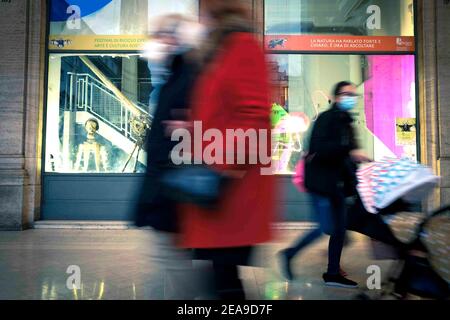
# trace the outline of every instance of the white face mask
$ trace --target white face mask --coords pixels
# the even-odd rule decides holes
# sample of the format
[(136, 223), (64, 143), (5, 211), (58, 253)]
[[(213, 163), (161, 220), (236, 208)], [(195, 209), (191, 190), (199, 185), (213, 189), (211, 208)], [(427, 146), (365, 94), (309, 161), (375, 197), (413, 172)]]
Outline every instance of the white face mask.
[(208, 29), (204, 25), (197, 22), (183, 22), (177, 31), (177, 37), (182, 45), (191, 48), (198, 48), (202, 44), (205, 39), (207, 35)]
[(173, 50), (172, 46), (157, 40), (151, 40), (145, 44), (143, 51), (143, 56), (152, 62), (157, 63), (164, 63), (167, 59), (167, 58)]

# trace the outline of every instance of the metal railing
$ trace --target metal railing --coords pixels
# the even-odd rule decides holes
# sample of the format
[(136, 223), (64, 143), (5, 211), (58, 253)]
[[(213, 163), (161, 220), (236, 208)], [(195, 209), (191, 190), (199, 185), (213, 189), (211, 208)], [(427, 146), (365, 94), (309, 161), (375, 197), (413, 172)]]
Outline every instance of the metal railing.
[[(104, 122), (119, 132), (125, 137), (136, 143), (137, 138), (133, 134), (131, 128), (130, 121), (132, 114), (130, 110), (126, 108), (119, 98), (100, 81), (91, 75), (84, 73), (78, 73), (68, 72), (68, 77), (65, 106), (65, 110), (72, 111), (86, 111)], [(134, 105), (144, 114), (150, 117), (148, 110), (146, 110), (147, 106), (134, 101)]]

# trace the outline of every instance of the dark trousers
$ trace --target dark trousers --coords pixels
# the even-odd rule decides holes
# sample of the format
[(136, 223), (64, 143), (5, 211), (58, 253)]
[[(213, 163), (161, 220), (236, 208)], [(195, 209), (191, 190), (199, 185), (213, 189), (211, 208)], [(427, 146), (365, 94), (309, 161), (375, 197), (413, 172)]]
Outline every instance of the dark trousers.
[(221, 300), (246, 300), (244, 288), (241, 280), (238, 273), (238, 266), (230, 264), (217, 264), (213, 262), (215, 288), (217, 296)]
[(340, 269), (340, 260), (345, 240), (346, 228), (346, 213), (345, 198), (342, 192), (329, 197), (311, 193), (311, 196), (315, 213), (319, 226), (302, 237), (291, 247), (286, 250), (289, 257), (292, 257), (305, 247), (311, 244), (324, 234), (324, 233), (330, 235), (328, 250), (328, 267), (327, 272), (330, 274), (338, 274)]
[(248, 265), (253, 247), (247, 246), (245, 247), (226, 248), (208, 249), (195, 249), (195, 255), (197, 259), (211, 260), (213, 265), (214, 279), (214, 287), (217, 298), (221, 300), (245, 300), (246, 298), (244, 288), (239, 275), (238, 265)]

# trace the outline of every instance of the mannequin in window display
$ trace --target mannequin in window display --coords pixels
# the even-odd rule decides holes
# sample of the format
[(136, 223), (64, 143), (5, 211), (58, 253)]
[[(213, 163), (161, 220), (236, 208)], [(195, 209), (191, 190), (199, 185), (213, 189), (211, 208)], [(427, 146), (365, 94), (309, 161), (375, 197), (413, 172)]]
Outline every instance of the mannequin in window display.
[[(99, 128), (99, 124), (97, 120), (92, 118), (85, 121), (85, 129), (87, 133), (87, 137), (84, 143), (80, 144), (78, 148), (78, 152), (76, 161), (75, 168), (87, 172), (89, 168), (91, 154), (93, 154), (94, 167), (96, 172), (104, 171), (105, 165), (104, 163), (105, 155), (104, 147), (100, 143), (96, 141), (95, 135)], [(81, 163), (83, 163), (82, 169), (81, 167)]]

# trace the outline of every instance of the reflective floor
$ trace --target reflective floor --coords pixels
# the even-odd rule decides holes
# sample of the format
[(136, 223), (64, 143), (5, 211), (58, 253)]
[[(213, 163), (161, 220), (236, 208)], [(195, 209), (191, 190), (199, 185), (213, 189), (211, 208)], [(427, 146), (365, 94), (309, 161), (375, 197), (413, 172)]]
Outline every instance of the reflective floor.
[[(149, 258), (152, 246), (149, 230), (72, 230), (39, 229), (20, 232), (0, 232), (0, 299), (165, 299), (163, 273)], [(259, 248), (258, 252), (259, 262), (267, 267), (241, 267), (241, 273), (248, 298), (253, 299), (353, 299), (360, 290), (366, 289), (367, 269), (369, 265), (378, 265), (384, 279), (393, 261), (387, 260), (373, 260), (371, 247), (367, 239), (352, 233), (352, 240), (344, 250), (342, 266), (352, 279), (359, 282), (360, 289), (344, 289), (325, 287), (321, 278), (326, 265), (326, 237), (307, 249), (295, 259), (294, 266), (296, 277), (294, 282), (287, 282), (280, 275), (275, 253), (305, 231), (297, 230), (279, 231), (275, 241)], [(65, 272), (70, 265), (80, 266), (80, 289), (68, 289), (66, 284), (70, 274)]]

